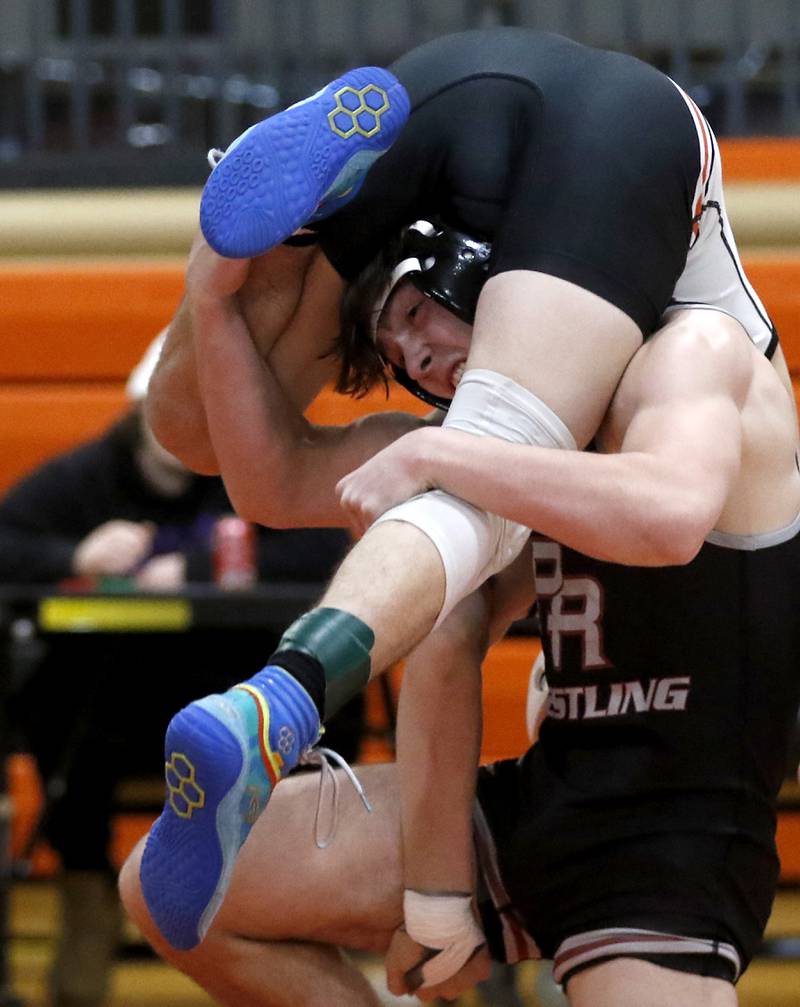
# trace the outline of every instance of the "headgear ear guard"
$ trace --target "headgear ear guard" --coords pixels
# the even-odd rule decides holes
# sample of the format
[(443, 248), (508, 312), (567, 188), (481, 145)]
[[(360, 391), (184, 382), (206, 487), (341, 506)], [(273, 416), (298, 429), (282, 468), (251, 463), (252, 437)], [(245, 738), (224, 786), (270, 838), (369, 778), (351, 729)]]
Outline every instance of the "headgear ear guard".
[[(433, 299), (467, 323), (473, 323), (479, 294), (487, 278), (491, 248), (489, 243), (474, 239), (454, 229), (422, 220), (418, 221), (407, 229), (402, 238), (398, 264), (394, 269), (389, 282), (375, 306), (374, 313), (376, 328), (381, 312), (400, 280), (407, 276), (420, 292)], [(427, 392), (402, 368), (388, 364), (395, 380), (413, 394), (430, 405), (446, 410), (451, 400)]]

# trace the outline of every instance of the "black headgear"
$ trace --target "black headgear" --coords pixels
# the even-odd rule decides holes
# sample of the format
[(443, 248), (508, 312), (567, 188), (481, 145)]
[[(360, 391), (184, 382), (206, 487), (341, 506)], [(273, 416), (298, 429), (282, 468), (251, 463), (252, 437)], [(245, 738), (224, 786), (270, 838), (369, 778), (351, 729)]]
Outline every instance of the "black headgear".
[[(467, 323), (473, 323), (479, 294), (487, 278), (492, 245), (443, 225), (435, 225), (427, 221), (418, 221), (407, 229), (403, 235), (398, 260), (386, 289), (376, 308), (376, 320), (399, 281), (406, 277), (425, 295), (432, 298)], [(448, 409), (451, 400), (427, 392), (402, 368), (389, 364), (395, 380), (418, 398), (437, 408)]]

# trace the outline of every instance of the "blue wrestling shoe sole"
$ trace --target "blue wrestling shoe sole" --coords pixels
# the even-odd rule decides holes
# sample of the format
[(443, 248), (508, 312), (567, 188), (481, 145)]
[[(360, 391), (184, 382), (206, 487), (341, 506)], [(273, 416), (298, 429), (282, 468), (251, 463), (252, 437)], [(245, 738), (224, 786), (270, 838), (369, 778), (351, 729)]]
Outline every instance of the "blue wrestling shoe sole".
[(247, 755), (238, 731), (226, 725), (227, 716), (220, 710), (212, 711), (207, 708), (208, 700), (200, 700), (173, 717), (166, 739), (168, 800), (147, 841), (140, 870), (143, 893), (151, 915), (163, 936), (176, 949), (187, 950), (199, 943), (224, 896), (241, 842), (241, 826), (237, 810), (245, 791), (247, 776)]
[(208, 178), (201, 200), (200, 225), (208, 244), (221, 255), (237, 259), (258, 255), (282, 242), (301, 226), (335, 212), (357, 193), (369, 168), (394, 143), (409, 115), (409, 100), (406, 91), (393, 75), (381, 68), (367, 67), (349, 71), (314, 95), (251, 127), (233, 142)]
[(317, 710), (301, 686), (280, 669), (269, 667), (223, 695), (212, 695), (188, 705), (171, 720), (165, 742), (167, 800), (161, 815), (150, 831), (139, 870), (142, 890), (150, 915), (164, 938), (177, 950), (190, 950), (203, 939), (227, 892), (237, 855), (278, 781), (296, 765), (301, 753), (320, 733)]

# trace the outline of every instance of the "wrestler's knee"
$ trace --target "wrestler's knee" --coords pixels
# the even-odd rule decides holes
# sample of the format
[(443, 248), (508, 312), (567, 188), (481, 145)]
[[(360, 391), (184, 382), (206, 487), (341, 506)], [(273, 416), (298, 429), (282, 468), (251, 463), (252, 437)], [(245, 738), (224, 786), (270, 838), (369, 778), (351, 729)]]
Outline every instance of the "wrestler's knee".
[(140, 864), (146, 838), (143, 838), (136, 846), (123, 865), (119, 875), (118, 884), (121, 900), (126, 912), (149, 942), (154, 945), (160, 942), (159, 934), (149, 915), (142, 892), (139, 875)]
[(140, 866), (147, 836), (138, 843), (125, 862), (120, 872), (118, 883), (119, 892), (124, 909), (141, 933), (144, 938), (160, 956), (184, 968), (176, 959), (184, 959), (186, 955), (175, 951), (163, 938), (151, 917), (145, 901), (140, 882)]
[(205, 939), (195, 948), (189, 952), (177, 951), (164, 940), (150, 917), (141, 888), (139, 873), (141, 859), (145, 844), (146, 838), (139, 842), (124, 864), (119, 876), (118, 885), (124, 908), (145, 939), (159, 956), (205, 988), (209, 988), (209, 982), (216, 979), (224, 979), (226, 966), (232, 959), (230, 951), (230, 935), (221, 927), (214, 925)]
[(487, 598), (482, 590), (477, 590), (463, 599), (423, 644), (430, 656), (441, 662), (445, 667), (451, 664), (458, 665), (463, 661), (472, 659), (480, 661), (484, 655), (488, 640), (489, 607)]

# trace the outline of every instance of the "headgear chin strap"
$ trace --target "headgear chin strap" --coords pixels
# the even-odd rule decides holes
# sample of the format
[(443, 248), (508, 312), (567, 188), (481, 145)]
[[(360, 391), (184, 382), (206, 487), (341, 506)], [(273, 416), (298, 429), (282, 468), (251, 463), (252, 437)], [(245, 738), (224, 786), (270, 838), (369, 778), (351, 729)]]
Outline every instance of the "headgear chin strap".
[(414, 379), (408, 373), (405, 369), (387, 361), (387, 367), (393, 379), (400, 385), (420, 400), (433, 407), (447, 412), (452, 402), (452, 399), (437, 395), (426, 390)]
[[(487, 278), (491, 248), (489, 243), (474, 239), (452, 228), (421, 220), (410, 226), (403, 235), (398, 263), (393, 271), (389, 282), (376, 303), (373, 315), (376, 328), (383, 309), (400, 280), (408, 277), (420, 292), (435, 300), (465, 322), (472, 324), (480, 292)], [(425, 391), (403, 368), (388, 364), (393, 376), (398, 383), (426, 403), (446, 411), (452, 400)]]

